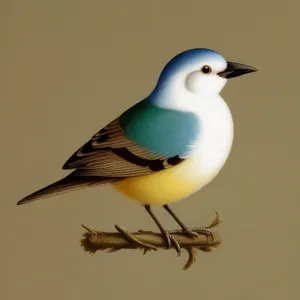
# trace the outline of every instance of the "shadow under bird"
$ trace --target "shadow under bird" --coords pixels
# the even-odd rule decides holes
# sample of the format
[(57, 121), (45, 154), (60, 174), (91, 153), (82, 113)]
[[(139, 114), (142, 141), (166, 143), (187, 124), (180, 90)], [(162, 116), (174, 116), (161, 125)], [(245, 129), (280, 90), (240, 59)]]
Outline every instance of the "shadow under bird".
[[(156, 85), (151, 94), (127, 110), (97, 133), (86, 143), (72, 155), (64, 165), (63, 170), (74, 170), (64, 178), (33, 193), (19, 201), (18, 205), (34, 201), (40, 198), (88, 187), (94, 187), (109, 184), (122, 194), (141, 203), (159, 228), (165, 239), (167, 247), (173, 246), (180, 252), (179, 245), (169, 232), (165, 230), (152, 211), (151, 206), (156, 205), (163, 206), (188, 236), (198, 235), (189, 229), (175, 214), (170, 208), (169, 204), (188, 197), (209, 183), (220, 171), (227, 159), (231, 149), (234, 132), (232, 116), (226, 103), (219, 94), (229, 79), (257, 71), (254, 67), (236, 62), (226, 61), (223, 56), (213, 50), (202, 48), (197, 48), (185, 51), (177, 55), (169, 61), (163, 69)], [(211, 231), (203, 229), (205, 235), (210, 235)]]

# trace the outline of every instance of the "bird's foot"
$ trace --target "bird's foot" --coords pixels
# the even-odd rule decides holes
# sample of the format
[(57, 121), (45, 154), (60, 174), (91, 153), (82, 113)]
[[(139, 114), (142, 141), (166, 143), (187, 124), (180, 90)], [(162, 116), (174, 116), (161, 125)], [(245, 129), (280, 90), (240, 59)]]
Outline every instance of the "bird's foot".
[(215, 238), (213, 233), (211, 229), (217, 226), (221, 223), (221, 216), (219, 212), (215, 211), (216, 215), (211, 224), (205, 227), (201, 227), (185, 228), (187, 229), (169, 231), (169, 233), (174, 234), (184, 234), (192, 238), (195, 237), (196, 237), (200, 234), (204, 235), (208, 238), (210, 237), (212, 240), (212, 242)]
[(187, 229), (175, 230), (169, 231), (170, 234), (181, 234), (191, 238), (196, 238), (200, 235), (204, 235), (208, 238), (206, 239), (211, 238), (213, 242), (214, 238), (214, 235), (212, 231), (208, 228), (204, 227), (195, 227), (191, 229)]
[[(181, 248), (178, 242), (171, 234), (171, 232), (174, 233), (176, 232), (170, 231), (164, 231), (162, 233), (163, 239), (164, 239), (166, 244), (166, 248), (169, 249), (173, 246), (174, 247), (176, 251), (178, 256), (182, 255), (181, 254)], [(146, 231), (141, 229), (137, 231), (141, 233), (148, 233), (153, 234), (153, 231)]]
[(190, 229), (186, 232), (189, 236), (194, 237), (192, 236), (196, 237), (200, 235), (199, 234), (205, 235), (208, 239), (210, 236), (213, 241), (214, 239), (214, 235), (212, 231), (208, 228), (204, 227), (199, 227), (194, 229)]
[(163, 231), (162, 234), (164, 239), (166, 243), (166, 248), (169, 249), (173, 246), (177, 253), (177, 256), (180, 256), (181, 254), (181, 247), (178, 242), (170, 233), (170, 231)]
[(115, 225), (115, 227), (124, 237), (129, 243), (133, 243), (138, 245), (142, 248), (144, 249), (144, 254), (149, 251), (153, 250), (156, 251), (157, 249), (158, 248), (150, 244), (148, 244), (143, 242), (134, 235), (130, 233), (118, 225)]

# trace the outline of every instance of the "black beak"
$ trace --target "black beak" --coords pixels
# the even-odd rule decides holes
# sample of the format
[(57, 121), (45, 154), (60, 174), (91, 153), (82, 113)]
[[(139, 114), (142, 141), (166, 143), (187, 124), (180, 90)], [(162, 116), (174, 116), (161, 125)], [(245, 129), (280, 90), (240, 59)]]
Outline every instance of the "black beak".
[(227, 62), (227, 68), (223, 71), (218, 73), (218, 75), (224, 78), (228, 79), (240, 76), (249, 73), (258, 71), (257, 70), (257, 69), (251, 66), (239, 63), (233, 62)]

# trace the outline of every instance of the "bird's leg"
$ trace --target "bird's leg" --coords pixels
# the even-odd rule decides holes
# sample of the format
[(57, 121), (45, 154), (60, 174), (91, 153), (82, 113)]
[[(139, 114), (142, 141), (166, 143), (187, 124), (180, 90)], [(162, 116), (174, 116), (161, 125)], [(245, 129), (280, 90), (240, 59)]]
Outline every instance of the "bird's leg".
[(166, 242), (166, 246), (168, 250), (171, 246), (172, 243), (177, 252), (178, 256), (181, 254), (181, 248), (178, 242), (174, 237), (170, 235), (168, 231), (166, 231), (154, 214), (151, 209), (150, 205), (146, 205), (144, 206), (146, 210), (156, 224), (160, 230)]
[(209, 236), (213, 238), (213, 234), (211, 230), (208, 228), (197, 228), (197, 232), (190, 229), (183, 223), (171, 209), (168, 205), (165, 205), (163, 206), (166, 210), (173, 218), (182, 229), (182, 233), (183, 233), (191, 237), (197, 237), (198, 235), (198, 233), (206, 235), (208, 238)]

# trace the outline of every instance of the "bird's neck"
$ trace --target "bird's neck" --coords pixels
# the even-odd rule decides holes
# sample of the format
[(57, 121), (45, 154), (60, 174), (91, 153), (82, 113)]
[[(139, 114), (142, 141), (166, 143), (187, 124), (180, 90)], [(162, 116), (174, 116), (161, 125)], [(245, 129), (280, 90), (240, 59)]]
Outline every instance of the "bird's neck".
[(184, 80), (182, 80), (183, 74), (178, 74), (170, 77), (163, 80), (159, 79), (154, 89), (148, 98), (148, 101), (157, 106), (163, 108), (178, 110), (174, 104), (178, 102), (181, 97), (188, 92), (185, 88), (184, 84)]

